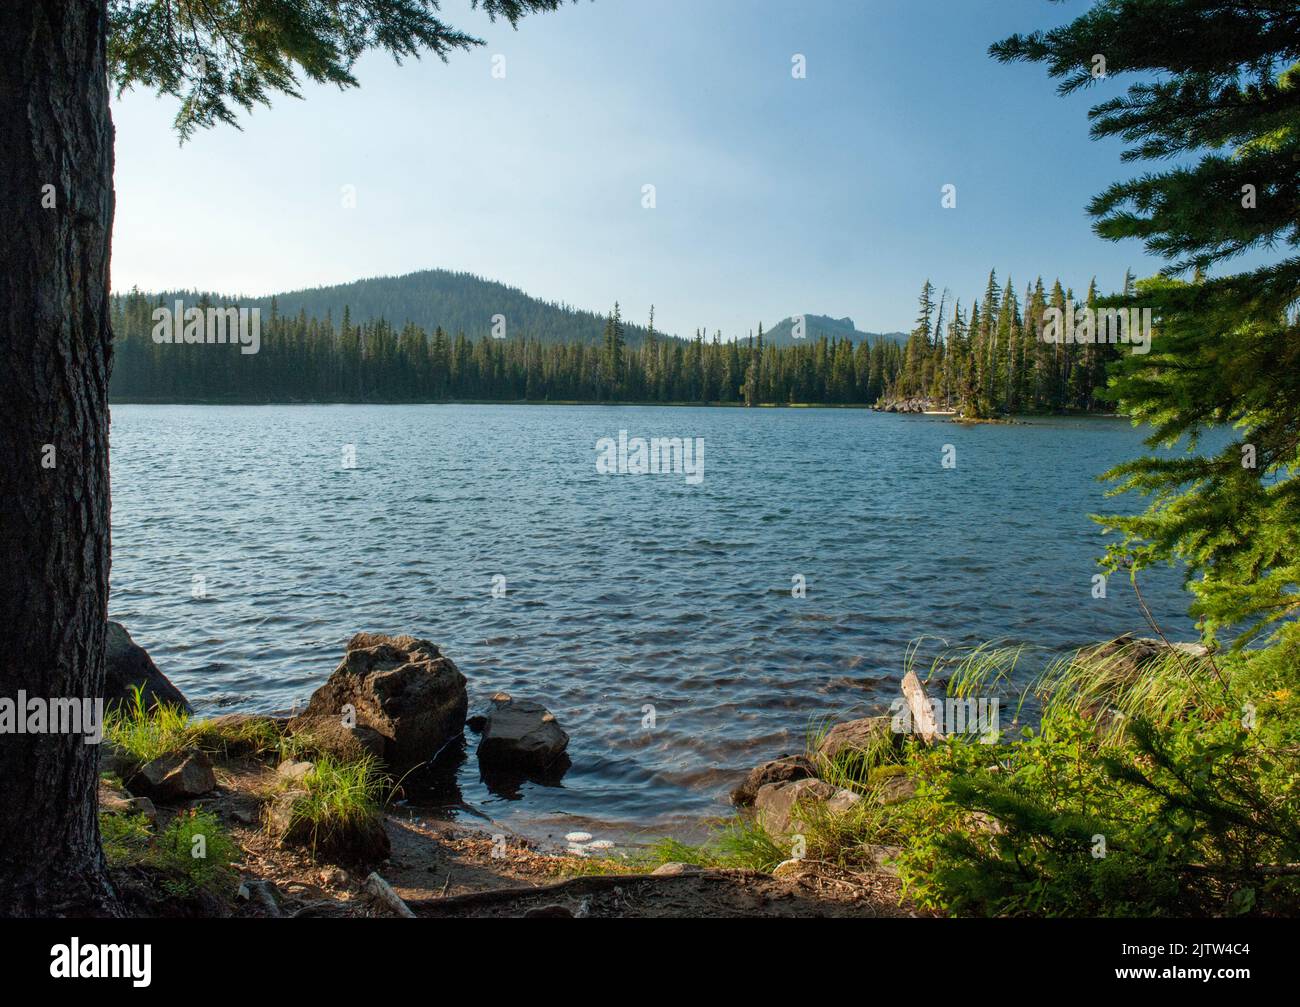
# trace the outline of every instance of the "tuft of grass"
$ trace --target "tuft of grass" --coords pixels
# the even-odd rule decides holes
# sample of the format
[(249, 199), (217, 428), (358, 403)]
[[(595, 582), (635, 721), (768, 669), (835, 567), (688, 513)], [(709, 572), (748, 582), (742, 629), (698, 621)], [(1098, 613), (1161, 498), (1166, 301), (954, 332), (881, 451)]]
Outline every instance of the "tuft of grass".
[(124, 752), (137, 768), (159, 757), (197, 750), (223, 755), (242, 754), (263, 754), (276, 751), (281, 742), (280, 731), (269, 719), (256, 718), (234, 723), (219, 723), (212, 720), (196, 720), (179, 707), (165, 703), (149, 709), (145, 704), (142, 687), (132, 687), (132, 700), (109, 711), (105, 718), (105, 738)]
[(322, 744), (309, 728), (302, 728), (291, 733), (286, 733), (278, 739), (277, 747), (280, 761), (307, 761), (316, 762), (327, 758), (339, 761), (326, 745)]
[(295, 800), (291, 814), (291, 828), (305, 837), (313, 849), (328, 842), (334, 834), (362, 827), (381, 818), (388, 785), (375, 760), (369, 756), (353, 761), (341, 761), (327, 754), (320, 754), (300, 785), (305, 792)]
[(625, 857), (606, 857), (578, 856), (574, 855), (560, 860), (556, 873), (566, 878), (573, 877), (599, 876), (615, 874), (632, 874), (641, 873), (645, 868), (642, 860)]
[(646, 856), (645, 865), (651, 868), (667, 863), (680, 863), (700, 867), (717, 866), (718, 851), (702, 845), (698, 846), (686, 843), (670, 837), (665, 837), (652, 843)]
[(117, 815), (104, 813), (100, 815), (100, 831), (102, 846), (109, 866), (116, 869), (135, 866), (143, 862), (147, 856), (153, 837), (148, 820), (143, 814), (131, 815)]
[(672, 838), (664, 838), (651, 845), (645, 860), (645, 867), (650, 868), (669, 862), (678, 862), (703, 868), (739, 868), (768, 872), (791, 855), (789, 851), (769, 835), (752, 815), (743, 814), (713, 823), (709, 839), (701, 845), (691, 845)]
[(1126, 722), (1139, 717), (1160, 728), (1168, 728), (1195, 706), (1201, 713), (1223, 704), (1224, 697), (1219, 675), (1211, 660), (1178, 653), (1166, 653), (1144, 663), (1139, 673), (1134, 674), (1127, 647), (1103, 656), (1084, 650), (1054, 662), (1033, 686), (1033, 694), (1056, 712), (1073, 714), (1095, 721), (1104, 742), (1119, 743)]
[(880, 770), (897, 764), (901, 756), (891, 736), (886, 735), (872, 740), (869, 748), (841, 751), (833, 759), (813, 752), (809, 756), (817, 767), (818, 777), (827, 783), (839, 788), (864, 793), (870, 790), (873, 778)]
[(280, 728), (268, 718), (254, 717), (246, 720), (219, 723), (212, 720), (191, 721), (194, 744), (202, 750), (227, 756), (240, 755), (262, 756), (279, 750), (282, 740)]
[(112, 710), (105, 716), (105, 737), (124, 752), (139, 767), (159, 757), (188, 750), (193, 747), (193, 731), (190, 717), (182, 708), (166, 704), (160, 704), (151, 710), (145, 706), (142, 687), (132, 687), (132, 700)]

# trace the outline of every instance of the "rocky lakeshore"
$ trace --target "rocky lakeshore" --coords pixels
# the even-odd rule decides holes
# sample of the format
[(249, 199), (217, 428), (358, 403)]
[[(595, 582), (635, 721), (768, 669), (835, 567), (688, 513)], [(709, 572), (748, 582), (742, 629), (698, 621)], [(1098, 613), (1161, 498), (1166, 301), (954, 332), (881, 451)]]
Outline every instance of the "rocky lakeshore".
[[(922, 816), (945, 761), (963, 751), (970, 766), (997, 774), (1009, 749), (999, 743), (997, 709), (960, 696), (950, 682), (905, 671), (897, 699), (873, 715), (826, 725), (802, 752), (775, 753), (748, 772), (730, 794), (735, 817), (718, 822), (714, 845), (697, 848), (666, 838), (645, 854), (616, 852), (584, 833), (566, 835), (567, 848), (522, 837), (485, 817), (481, 827), (421, 815), (404, 800), (409, 780), (446, 770), (438, 756), (476, 736), (479, 773), (507, 788), (524, 780), (558, 783), (569, 768), (569, 735), (543, 703), (498, 692), (471, 715), (466, 676), (438, 646), (421, 638), (363, 633), (349, 639), (342, 660), (301, 712), (287, 718), (236, 713), (196, 720), (182, 695), (119, 625), (110, 630), (107, 738), (101, 746), (99, 802), (101, 832), (115, 883), (133, 913), (168, 916), (918, 916), (936, 910), (905, 895), (900, 870), (930, 834), (897, 830), (898, 817)], [(1202, 672), (1214, 662), (1204, 647), (1125, 636), (1078, 652), (1104, 698), (1137, 687), (1169, 667)], [(1084, 722), (1101, 735), (1122, 729), (1123, 712), (1102, 697), (1079, 707)], [(1000, 816), (971, 808), (953, 822), (991, 841), (1005, 832)], [(955, 732), (976, 743), (952, 746), (941, 742)]]
[[(115, 881), (132, 910), (142, 915), (225, 916), (910, 916), (891, 871), (851, 871), (791, 858), (774, 872), (612, 856), (590, 843), (550, 849), (504, 829), (472, 827), (415, 814), (402, 803), (404, 775), (428, 770), (442, 750), (468, 733), (479, 738), (475, 755), (483, 775), (557, 782), (568, 767), (568, 734), (541, 702), (495, 693), (483, 711), (470, 716), (465, 676), (435, 644), (411, 636), (355, 635), (337, 667), (300, 713), (290, 717), (231, 714), (195, 721), (184, 698), (122, 627), (113, 624), (109, 674), (110, 731), (101, 751), (100, 816)], [(775, 835), (789, 828), (798, 809), (814, 799), (847, 806), (854, 796), (815, 779), (811, 759), (776, 759), (756, 768), (737, 791), (736, 805), (754, 809)], [(182, 878), (193, 866), (158, 855), (184, 840), (228, 861), (188, 884)], [(869, 725), (854, 721), (828, 734), (821, 751), (847, 750), (881, 731), (878, 717)], [(367, 800), (353, 801), (357, 787), (367, 790)]]
[(946, 403), (923, 397), (881, 399), (870, 407), (875, 411), (892, 413), (921, 414), (956, 415), (957, 411)]
[(983, 416), (969, 415), (959, 407), (955, 407), (944, 401), (921, 397), (882, 399), (870, 407), (874, 411), (888, 413), (915, 415), (940, 416), (948, 418), (950, 422), (965, 424), (1013, 424), (1021, 422), (1008, 415)]

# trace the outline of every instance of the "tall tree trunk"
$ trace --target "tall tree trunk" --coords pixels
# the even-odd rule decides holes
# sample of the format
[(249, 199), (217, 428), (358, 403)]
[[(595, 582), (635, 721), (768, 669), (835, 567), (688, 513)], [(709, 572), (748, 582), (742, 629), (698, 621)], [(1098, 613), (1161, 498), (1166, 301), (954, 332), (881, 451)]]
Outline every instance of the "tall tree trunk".
[[(107, 388), (111, 361), (108, 280), (113, 204), (113, 137), (106, 72), (107, 0), (4, 0), (0, 10), (0, 699), (93, 697), (101, 695), (110, 552)], [(118, 911), (100, 847), (96, 816), (97, 748), (79, 735), (0, 733), (0, 915), (104, 914)]]

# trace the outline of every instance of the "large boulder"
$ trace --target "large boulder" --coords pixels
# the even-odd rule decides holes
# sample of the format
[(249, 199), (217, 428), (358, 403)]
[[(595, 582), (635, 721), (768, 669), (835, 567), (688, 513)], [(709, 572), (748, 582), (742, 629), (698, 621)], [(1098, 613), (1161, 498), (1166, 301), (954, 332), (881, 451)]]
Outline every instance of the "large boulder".
[(188, 713), (193, 713), (191, 706), (182, 694), (157, 667), (144, 649), (138, 646), (120, 623), (109, 621), (107, 625), (104, 687), (103, 694), (107, 708), (133, 702), (132, 688), (140, 685), (146, 709), (151, 709), (162, 703), (178, 706)]
[(865, 758), (880, 751), (900, 744), (902, 736), (893, 730), (891, 718), (887, 716), (873, 716), (836, 724), (822, 739), (817, 749), (818, 754), (831, 761), (843, 756), (856, 756)]
[(1158, 639), (1135, 637), (1127, 633), (1113, 640), (1079, 650), (1078, 658), (1088, 663), (1107, 678), (1119, 682), (1129, 682), (1135, 679), (1144, 671), (1164, 658), (1176, 655), (1183, 660), (1199, 661), (1207, 656), (1209, 650), (1201, 644), (1180, 642), (1167, 644)]
[(546, 708), (532, 701), (515, 699), (506, 693), (498, 693), (491, 698), (491, 707), (486, 716), (477, 753), (481, 765), (490, 768), (528, 773), (545, 773), (561, 762), (570, 738)]
[(1111, 692), (1131, 687), (1150, 674), (1163, 661), (1173, 659), (1180, 665), (1195, 668), (1206, 663), (1209, 651), (1202, 644), (1177, 642), (1169, 645), (1160, 640), (1124, 634), (1116, 639), (1079, 650), (1075, 659), (1088, 667), (1091, 700), (1085, 704), (1081, 712), (1102, 730), (1123, 729), (1124, 724), (1108, 696)]
[(760, 788), (755, 798), (754, 807), (760, 825), (773, 837), (798, 832), (803, 826), (802, 812), (817, 805), (832, 813), (840, 813), (847, 810), (860, 800), (860, 795), (816, 779), (802, 779), (797, 781), (767, 784)]
[[(450, 741), (462, 734), (467, 710), (466, 678), (432, 642), (412, 637), (362, 633), (349, 640), (344, 657), (327, 682), (314, 692), (302, 718), (333, 718), (346, 727), (368, 728), (382, 737), (384, 760), (394, 767), (410, 767), (430, 760)], [(351, 707), (355, 717), (345, 717), (345, 707)], [(363, 739), (354, 739), (365, 748)]]
[(161, 756), (145, 764), (127, 782), (128, 789), (137, 796), (146, 796), (161, 802), (183, 801), (206, 794), (216, 787), (216, 780), (211, 760), (205, 753), (197, 751), (177, 753)]
[(745, 779), (731, 794), (732, 804), (742, 807), (752, 805), (760, 788), (770, 783), (791, 782), (802, 779), (815, 778), (817, 774), (816, 768), (810, 759), (802, 755), (783, 757), (765, 762), (753, 768)]
[(346, 726), (339, 716), (302, 716), (292, 719), (288, 729), (290, 734), (297, 738), (313, 750), (330, 754), (340, 761), (351, 762), (369, 756), (381, 760), (385, 759), (387, 746), (385, 737), (372, 728), (360, 725)]

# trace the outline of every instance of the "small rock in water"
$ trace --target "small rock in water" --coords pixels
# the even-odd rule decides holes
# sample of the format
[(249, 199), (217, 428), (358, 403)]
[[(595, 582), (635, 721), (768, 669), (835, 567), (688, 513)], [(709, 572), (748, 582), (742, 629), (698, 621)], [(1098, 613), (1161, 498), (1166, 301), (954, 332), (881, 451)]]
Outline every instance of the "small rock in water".
[(762, 786), (773, 783), (790, 782), (818, 776), (816, 767), (808, 757), (801, 755), (783, 757), (765, 762), (751, 770), (745, 781), (732, 792), (731, 799), (736, 806), (749, 806), (753, 804), (758, 791)]
[(608, 840), (595, 840), (586, 844), (587, 850), (598, 850), (602, 851), (614, 848), (615, 842)]
[(567, 768), (566, 749), (570, 738), (545, 707), (533, 701), (515, 699), (505, 693), (496, 693), (491, 700), (491, 708), (486, 715), (477, 754), (481, 766), (523, 773), (546, 773)]
[(592, 841), (593, 837), (590, 833), (578, 831), (569, 833), (565, 835), (566, 842), (575, 843), (587, 843)]

